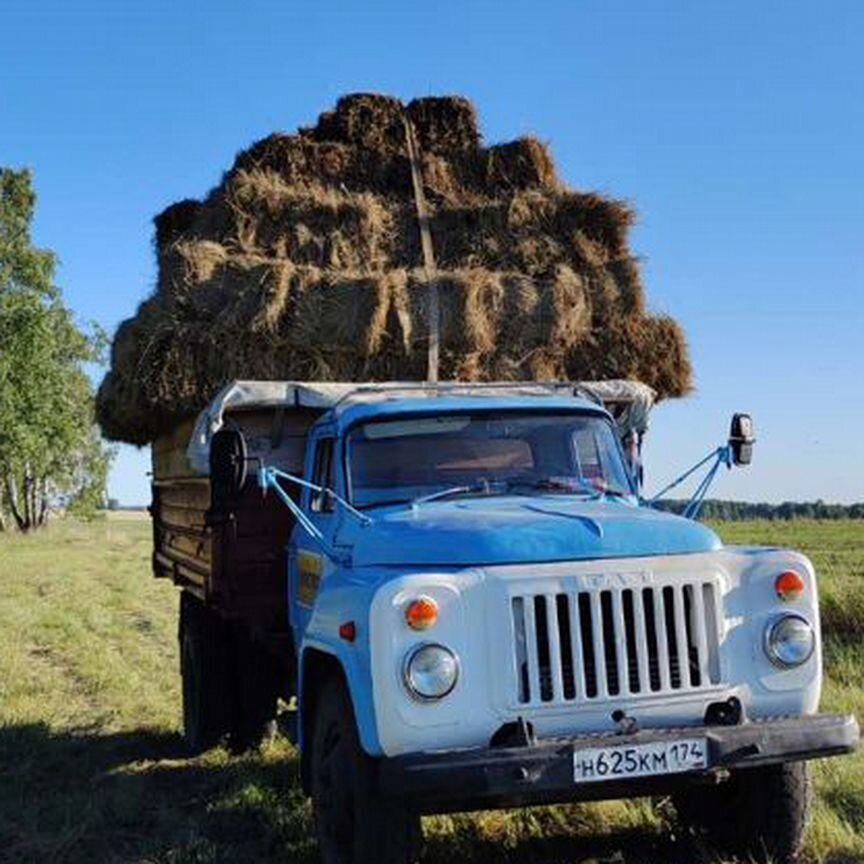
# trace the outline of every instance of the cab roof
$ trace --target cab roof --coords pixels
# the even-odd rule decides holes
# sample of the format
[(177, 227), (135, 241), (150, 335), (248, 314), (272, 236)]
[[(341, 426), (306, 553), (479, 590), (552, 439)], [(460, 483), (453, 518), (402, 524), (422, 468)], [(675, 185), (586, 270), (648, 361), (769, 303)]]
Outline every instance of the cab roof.
[(623, 380), (579, 382), (444, 382), (436, 383), (410, 382), (385, 382), (369, 383), (345, 382), (235, 381), (223, 388), (198, 417), (187, 448), (187, 456), (193, 469), (205, 475), (208, 469), (210, 439), (223, 426), (226, 414), (271, 408), (275, 410), (308, 409), (319, 410), (341, 430), (371, 417), (434, 411), (464, 412), (476, 407), (493, 411), (519, 410), (588, 411), (611, 414), (622, 434), (631, 430), (641, 435), (647, 430), (649, 414), (655, 399), (655, 392), (642, 382)]
[(340, 432), (358, 423), (378, 418), (429, 413), (464, 413), (476, 410), (495, 412), (518, 411), (535, 412), (584, 411), (608, 415), (603, 405), (581, 396), (545, 394), (532, 395), (522, 394), (496, 394), (487, 392), (462, 395), (440, 394), (422, 396), (393, 393), (384, 398), (369, 400), (347, 400), (334, 406), (325, 413), (320, 422), (332, 421)]

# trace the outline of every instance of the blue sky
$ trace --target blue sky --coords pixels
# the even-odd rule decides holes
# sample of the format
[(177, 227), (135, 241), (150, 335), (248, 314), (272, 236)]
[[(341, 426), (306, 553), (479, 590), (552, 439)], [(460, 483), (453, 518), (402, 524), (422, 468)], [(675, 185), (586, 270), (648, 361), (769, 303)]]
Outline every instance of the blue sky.
[[(697, 395), (657, 409), (648, 452), (650, 488), (720, 443), (733, 410), (752, 411), (760, 438), (754, 466), (721, 479), (716, 495), (755, 500), (864, 500), (864, 3), (773, 0), (759, 2), (429, 2), (163, 2), (159, 0), (5, 0), (0, 15), (0, 164), (33, 168), (40, 198), (34, 239), (60, 254), (59, 282), (81, 321), (95, 319), (112, 330), (154, 286), (150, 218), (172, 200), (205, 194), (242, 147), (272, 131), (309, 123), (344, 91), (375, 90), (403, 96), (461, 92), (476, 101), (489, 142), (531, 132), (551, 142), (562, 175), (572, 185), (630, 199), (641, 215), (632, 243), (644, 260), (650, 304), (680, 319), (688, 332), (697, 379)], [(125, 503), (146, 503), (148, 452), (122, 448), (111, 478), (111, 493)]]

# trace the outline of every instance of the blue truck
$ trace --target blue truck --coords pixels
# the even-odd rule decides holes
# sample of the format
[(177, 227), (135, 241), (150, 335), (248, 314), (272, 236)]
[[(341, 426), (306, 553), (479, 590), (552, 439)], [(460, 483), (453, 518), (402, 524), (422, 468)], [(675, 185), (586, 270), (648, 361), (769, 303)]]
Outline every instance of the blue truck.
[(693, 518), (716, 471), (750, 461), (754, 439), (749, 416), (736, 414), (730, 439), (703, 461), (706, 475), (684, 517), (658, 510), (643, 496), (640, 459), (653, 393), (636, 381), (571, 384), (345, 384), (233, 382), (198, 417), (153, 444), (153, 570), (180, 586), (180, 643), (185, 741), (194, 752), (225, 742), (239, 751), (271, 734), (276, 717), (299, 748), (304, 789), (312, 797), (321, 858), (327, 864), (404, 864), (419, 858), (422, 814), (598, 799), (670, 795), (681, 823), (721, 849), (763, 860), (794, 861), (802, 846), (811, 794), (807, 760), (853, 751), (860, 735), (854, 717), (820, 713), (821, 643), (815, 572), (805, 556), (784, 549), (725, 546), (713, 531)]

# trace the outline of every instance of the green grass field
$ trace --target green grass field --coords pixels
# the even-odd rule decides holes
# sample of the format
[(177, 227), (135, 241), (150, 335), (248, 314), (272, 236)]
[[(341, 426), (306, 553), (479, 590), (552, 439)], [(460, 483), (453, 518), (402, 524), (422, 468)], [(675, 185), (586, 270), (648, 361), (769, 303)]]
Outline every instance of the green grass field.
[[(178, 734), (180, 701), (176, 644), (176, 592), (169, 584), (149, 578), (149, 521), (115, 519), (93, 524), (57, 523), (39, 537), (0, 537), (0, 861), (5, 862), (282, 862), (314, 862), (310, 809), (298, 787), (296, 758), (288, 742), (278, 740), (260, 754), (236, 758), (219, 749), (196, 759), (184, 759)], [(423, 859), (430, 864), (496, 862), (617, 862), (623, 864), (691, 862), (698, 851), (673, 835), (668, 808), (634, 801), (426, 819), (427, 848)], [(726, 541), (791, 545), (811, 555), (821, 576), (828, 676), (823, 708), (864, 714), (864, 522), (788, 523), (732, 523), (718, 526)], [(864, 753), (815, 765), (818, 801), (808, 849), (809, 860), (826, 864), (864, 862)]]

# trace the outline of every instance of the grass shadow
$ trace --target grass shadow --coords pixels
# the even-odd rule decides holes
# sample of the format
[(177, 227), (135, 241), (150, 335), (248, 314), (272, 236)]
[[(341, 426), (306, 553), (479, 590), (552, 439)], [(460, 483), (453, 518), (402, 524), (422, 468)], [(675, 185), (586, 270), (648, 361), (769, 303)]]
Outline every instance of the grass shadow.
[(664, 838), (653, 832), (640, 830), (628, 830), (602, 836), (592, 836), (582, 833), (571, 836), (544, 837), (540, 836), (524, 837), (511, 844), (502, 844), (498, 841), (473, 839), (466, 843), (452, 838), (435, 837), (428, 840), (424, 851), (423, 864), (447, 864), (458, 861), (462, 864), (692, 864), (703, 859), (690, 842), (668, 837)]
[(235, 862), (276, 860), (275, 849), (281, 850), (281, 860), (314, 861), (307, 807), (298, 791), (296, 760), (258, 755), (233, 759), (218, 750), (197, 759), (184, 759), (180, 736), (148, 728), (107, 735), (84, 730), (58, 733), (41, 724), (0, 727), (0, 861), (4, 864), (39, 862), (196, 862)]
[[(81, 730), (57, 733), (42, 723), (0, 727), (0, 861), (4, 864), (128, 862), (155, 864), (242, 864), (246, 862), (293, 862), (311, 864), (317, 860), (309, 805), (299, 787), (297, 759), (283, 741), (263, 753), (237, 758), (219, 750), (195, 759), (186, 759), (178, 735), (147, 728), (110, 734)], [(697, 857), (687, 845), (656, 832), (636, 830), (587, 837), (583, 826), (571, 836), (551, 836), (522, 832), (506, 842), (485, 838), (471, 830), (429, 835), (423, 857), (424, 864), (499, 864), (588, 864), (592, 862), (627, 864), (691, 864)]]

